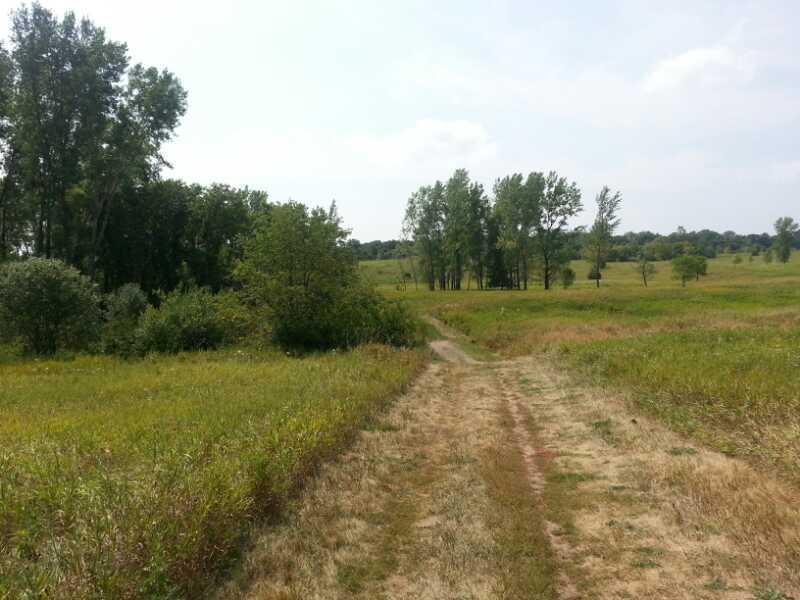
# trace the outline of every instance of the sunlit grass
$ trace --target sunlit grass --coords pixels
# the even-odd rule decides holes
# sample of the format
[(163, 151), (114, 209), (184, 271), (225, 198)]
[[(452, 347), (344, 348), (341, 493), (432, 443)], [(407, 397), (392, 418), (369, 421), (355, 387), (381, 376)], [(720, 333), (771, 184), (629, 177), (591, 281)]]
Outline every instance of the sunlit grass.
[(567, 290), (489, 291), (433, 292), (384, 288), (387, 294), (408, 298), (421, 312), (428, 312), (467, 335), (471, 340), (507, 358), (541, 352), (591, 383), (602, 382), (630, 392), (635, 403), (668, 422), (672, 427), (723, 451), (777, 467), (800, 482), (800, 255), (796, 252), (789, 264), (765, 264), (759, 256), (736, 265), (730, 255), (709, 261), (709, 275), (682, 288), (671, 276), (669, 263), (657, 263), (658, 272), (645, 289), (631, 263), (610, 263), (599, 290), (585, 276), (589, 268), (585, 262), (572, 263), (579, 277), (576, 287)]
[(108, 357), (77, 357), (72, 360), (0, 360), (0, 592), (0, 597), (147, 597), (196, 596), (235, 554), (254, 519), (276, 514), (303, 479), (323, 459), (336, 452), (371, 415), (409, 382), (425, 359), (420, 352), (370, 347), (351, 352), (291, 358), (281, 354), (236, 350), (128, 362)]

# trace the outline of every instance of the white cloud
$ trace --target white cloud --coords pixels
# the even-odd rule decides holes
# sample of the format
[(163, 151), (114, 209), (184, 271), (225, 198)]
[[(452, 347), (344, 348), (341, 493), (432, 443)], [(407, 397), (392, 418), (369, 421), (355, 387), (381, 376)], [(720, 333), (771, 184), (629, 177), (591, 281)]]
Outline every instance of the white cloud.
[(416, 122), (413, 127), (386, 135), (364, 134), (350, 136), (345, 143), (354, 154), (372, 165), (390, 170), (412, 167), (434, 167), (453, 170), (458, 165), (470, 165), (494, 158), (497, 152), (497, 145), (492, 142), (486, 129), (480, 124), (463, 120), (444, 121), (431, 119), (425, 119)]
[[(382, 134), (360, 132), (346, 133), (302, 129), (254, 136), (247, 130), (231, 133), (224, 139), (179, 146), (188, 155), (183, 157), (175, 146), (168, 156), (180, 169), (178, 174), (188, 179), (203, 182), (223, 171), (236, 183), (257, 185), (259, 181), (269, 182), (273, 177), (292, 178), (312, 177), (340, 180), (395, 178), (411, 173), (431, 178), (441, 177), (459, 167), (470, 168), (495, 158), (498, 147), (482, 124), (470, 121), (422, 119), (410, 127)], [(184, 168), (188, 163), (194, 167), (189, 173)]]
[(642, 83), (644, 90), (649, 93), (657, 92), (677, 88), (691, 81), (698, 81), (712, 85), (729, 82), (751, 80), (754, 69), (752, 58), (749, 54), (736, 51), (724, 44), (711, 47), (696, 48), (658, 62)]

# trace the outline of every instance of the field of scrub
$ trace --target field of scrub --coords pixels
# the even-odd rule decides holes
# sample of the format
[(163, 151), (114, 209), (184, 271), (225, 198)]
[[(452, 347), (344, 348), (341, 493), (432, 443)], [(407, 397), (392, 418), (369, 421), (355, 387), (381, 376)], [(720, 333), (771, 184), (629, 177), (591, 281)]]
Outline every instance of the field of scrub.
[(0, 361), (0, 598), (41, 597), (197, 597), (237, 555), (252, 523), (277, 514), (316, 464), (338, 452), (374, 414), (409, 383), (425, 361), (424, 353), (368, 346), (354, 351), (294, 358), (278, 353), (240, 349), (129, 361), (99, 356), (80, 356), (70, 360), (21, 360), (8, 353)]
[[(410, 288), (404, 293), (385, 285), (385, 294), (406, 297), (422, 311), (431, 313), (475, 342), (506, 358), (541, 352), (588, 384), (605, 384), (627, 393), (635, 404), (666, 421), (671, 427), (724, 452), (778, 468), (791, 478), (800, 481), (800, 266), (800, 257), (797, 253), (789, 264), (766, 264), (758, 258), (736, 264), (729, 255), (709, 261), (708, 276), (683, 288), (671, 276), (669, 263), (657, 264), (658, 272), (645, 289), (631, 264), (610, 263), (599, 290), (585, 278), (572, 288), (554, 290), (429, 292)], [(589, 271), (585, 262), (572, 264), (579, 276)]]

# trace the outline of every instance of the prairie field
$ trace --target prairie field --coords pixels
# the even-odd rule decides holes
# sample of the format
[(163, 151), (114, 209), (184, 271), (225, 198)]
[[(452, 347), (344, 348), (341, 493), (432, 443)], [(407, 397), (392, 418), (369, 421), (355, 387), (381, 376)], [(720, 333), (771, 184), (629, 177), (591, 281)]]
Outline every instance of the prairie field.
[(765, 264), (759, 257), (736, 264), (729, 254), (709, 261), (708, 276), (683, 286), (671, 278), (670, 263), (656, 263), (657, 273), (644, 288), (632, 263), (609, 263), (599, 290), (585, 276), (590, 266), (578, 260), (572, 266), (579, 276), (573, 288), (545, 291), (536, 285), (527, 291), (429, 291), (409, 285), (406, 292), (398, 291), (388, 279), (392, 260), (361, 268), (375, 275), (388, 295), (403, 297), (467, 336), (467, 340), (509, 358), (538, 353), (567, 368), (574, 377), (606, 385), (627, 393), (637, 406), (664, 420), (669, 426), (723, 452), (779, 468), (787, 477), (800, 482), (800, 321), (800, 257), (796, 252), (789, 264)]
[(78, 356), (71, 359), (24, 360), (5, 350), (0, 362), (0, 598), (41, 597), (198, 597), (237, 555), (252, 524), (276, 515), (321, 461), (332, 456), (415, 376), (425, 359), (424, 352), (367, 345), (355, 351), (291, 357), (281, 353), (241, 349), (162, 356), (130, 361), (104, 356)]

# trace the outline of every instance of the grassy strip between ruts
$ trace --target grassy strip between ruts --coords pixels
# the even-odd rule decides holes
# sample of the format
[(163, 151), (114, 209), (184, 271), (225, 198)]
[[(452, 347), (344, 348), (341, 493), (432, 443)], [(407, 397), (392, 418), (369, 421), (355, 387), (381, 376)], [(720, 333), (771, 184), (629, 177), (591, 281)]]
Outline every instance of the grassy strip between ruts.
[(377, 410), (403, 389), (425, 362), (425, 352), (371, 346), (351, 352), (309, 356), (299, 359), (244, 350), (184, 355), (129, 362), (103, 357), (79, 357), (71, 361), (13, 361), (0, 365), (0, 449), (0, 598), (32, 596), (57, 597), (196, 597), (235, 556), (253, 520), (276, 513), (318, 463), (336, 453)]
[[(554, 553), (547, 535), (542, 504), (534, 496), (522, 451), (516, 443), (504, 443), (488, 452), (482, 462), (481, 474), (486, 483), (492, 509), (487, 518), (497, 545), (497, 556), (499, 580), (498, 596), (502, 598), (515, 599), (537, 598), (543, 600), (557, 598), (557, 570)], [(509, 433), (513, 430), (514, 422), (508, 406), (502, 406), (499, 417), (502, 428)]]

